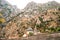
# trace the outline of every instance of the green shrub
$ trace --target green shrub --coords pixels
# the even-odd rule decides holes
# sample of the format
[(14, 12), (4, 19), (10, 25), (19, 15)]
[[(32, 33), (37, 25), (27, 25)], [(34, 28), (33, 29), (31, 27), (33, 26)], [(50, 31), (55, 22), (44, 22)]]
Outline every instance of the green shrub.
[(56, 31), (60, 31), (60, 27), (58, 27), (57, 26)]
[(36, 24), (36, 28), (40, 28), (40, 25)]
[(34, 34), (31, 32), (29, 32), (29, 36), (32, 36)]
[(39, 19), (42, 23), (43, 22), (43, 18), (39, 17)]

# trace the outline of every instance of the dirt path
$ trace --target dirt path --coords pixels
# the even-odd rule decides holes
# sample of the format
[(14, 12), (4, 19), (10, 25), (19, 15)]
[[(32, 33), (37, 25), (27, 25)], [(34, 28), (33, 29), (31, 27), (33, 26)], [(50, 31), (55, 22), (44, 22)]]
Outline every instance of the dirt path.
[[(60, 33), (55, 33), (53, 34), (40, 34), (33, 36), (25, 38), (13, 39), (9, 39), (12, 40), (60, 40)], [(9, 40), (7, 39), (2, 39), (5, 40)]]

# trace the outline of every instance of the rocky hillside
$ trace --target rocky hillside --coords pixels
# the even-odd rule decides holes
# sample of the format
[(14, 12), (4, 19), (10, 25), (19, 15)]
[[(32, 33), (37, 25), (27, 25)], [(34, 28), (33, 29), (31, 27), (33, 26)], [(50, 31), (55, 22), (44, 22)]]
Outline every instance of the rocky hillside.
[[(52, 2), (44, 3), (44, 4), (39, 4), (39, 3), (31, 2), (27, 4), (27, 6), (23, 10), (21, 10), (21, 12), (19, 12), (19, 10), (15, 9), (16, 7), (13, 6), (6, 2), (6, 4), (4, 4), (1, 6), (1, 17), (3, 19), (3, 18), (6, 19), (7, 21), (10, 20), (9, 22), (7, 23), (6, 27), (0, 27), (0, 30), (1, 32), (0, 32), (0, 36), (1, 38), (9, 38), (9, 39), (12, 39), (12, 38), (19, 38), (19, 37), (28, 37), (33, 35), (36, 35), (40, 33), (55, 33), (60, 31), (60, 4), (54, 1), (51, 1)], [(1, 2), (5, 2), (4, 0), (1, 0)], [(10, 19), (12, 19), (11, 21)], [(7, 6), (6, 5), (7, 5)], [(1, 20), (0, 21), (1, 21)], [(4, 22), (5, 22), (5, 21)], [(2, 22), (1, 23), (2, 23)]]
[[(9, 39), (14, 38), (24, 37), (22, 36), (25, 34), (28, 36), (31, 36), (36, 34), (34, 33), (40, 34), (37, 32), (44, 33), (55, 33), (60, 31), (60, 20), (59, 22), (60, 18), (60, 10), (56, 9), (52, 9), (50, 10), (46, 10), (48, 11), (41, 13), (43, 14), (36, 15), (32, 17), (21, 16), (23, 17), (18, 16), (16, 17), (8, 23), (6, 27), (4, 27), (2, 31), (5, 31), (2, 33), (6, 34), (4, 36), (7, 38), (11, 38)], [(29, 30), (32, 30), (33, 33), (29, 34), (26, 34), (28, 31), (29, 33)], [(20, 18), (20, 19), (19, 20), (19, 18)], [(28, 30), (27, 30), (27, 29), (28, 29)]]

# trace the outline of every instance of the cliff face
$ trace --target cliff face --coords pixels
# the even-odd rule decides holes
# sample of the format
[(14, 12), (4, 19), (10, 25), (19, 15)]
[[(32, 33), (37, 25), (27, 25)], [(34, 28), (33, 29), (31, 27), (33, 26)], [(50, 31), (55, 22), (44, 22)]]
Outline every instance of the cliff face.
[[(6, 20), (7, 21), (10, 19), (12, 18), (10, 17), (16, 16), (17, 13), (18, 15), (18, 8), (8, 3), (8, 2), (4, 0), (0, 0), (0, 11), (3, 16)], [(13, 15), (14, 16), (12, 16), (12, 15)]]

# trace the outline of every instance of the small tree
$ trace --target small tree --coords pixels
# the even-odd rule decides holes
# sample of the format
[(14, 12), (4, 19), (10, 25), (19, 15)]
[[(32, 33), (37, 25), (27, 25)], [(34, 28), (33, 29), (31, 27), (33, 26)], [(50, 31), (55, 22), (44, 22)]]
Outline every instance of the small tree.
[(43, 22), (43, 18), (39, 17), (39, 19), (42, 23)]
[(43, 21), (43, 18), (39, 17), (39, 19), (41, 22), (41, 24), (37, 27), (42, 27), (45, 32), (46, 28), (46, 22)]

